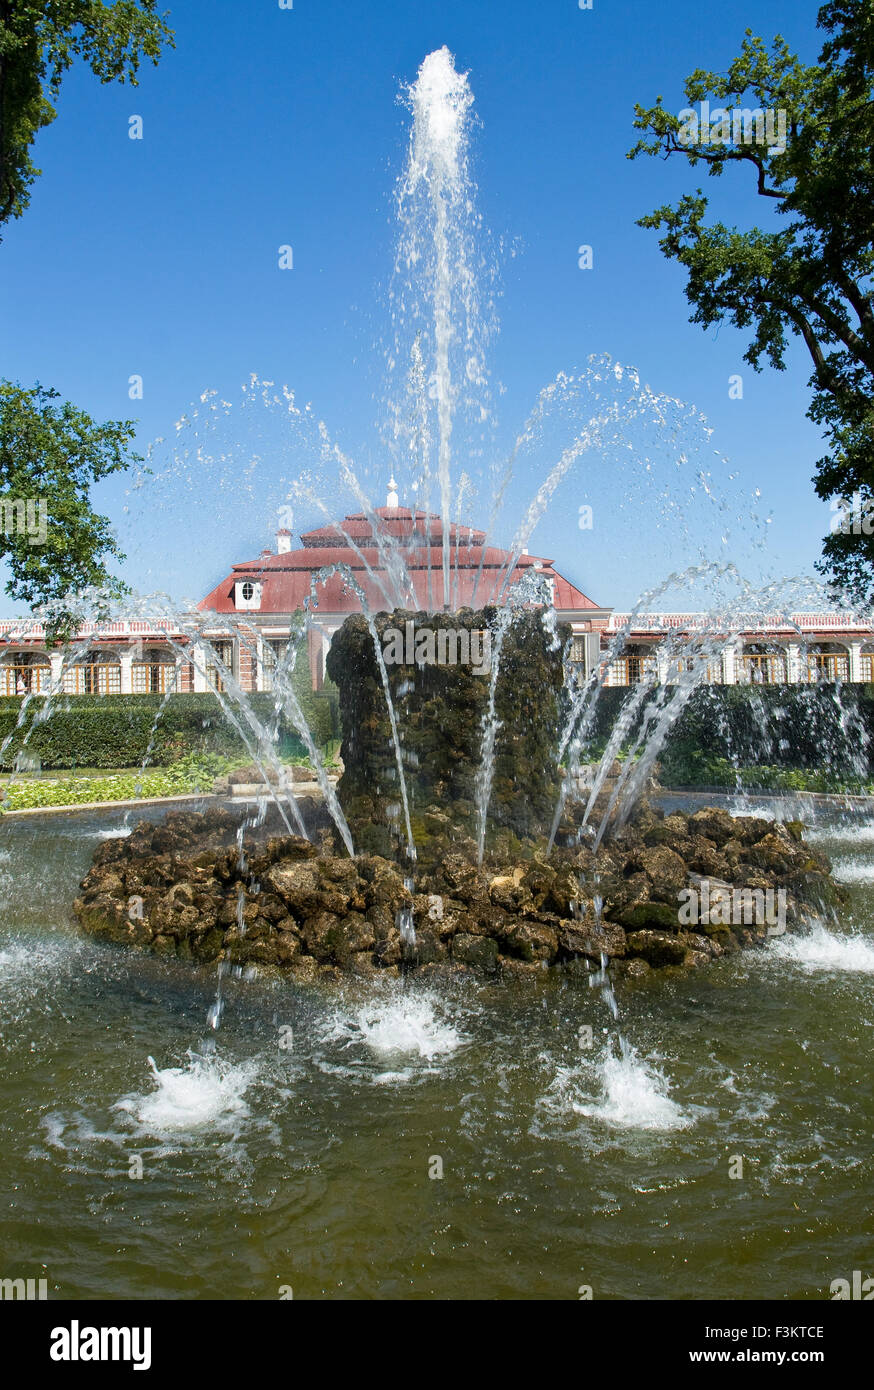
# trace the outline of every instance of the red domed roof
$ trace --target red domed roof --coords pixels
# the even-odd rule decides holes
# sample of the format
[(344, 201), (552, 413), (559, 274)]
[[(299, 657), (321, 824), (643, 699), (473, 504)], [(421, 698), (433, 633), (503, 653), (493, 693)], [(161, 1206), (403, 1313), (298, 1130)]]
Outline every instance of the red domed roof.
[[(443, 578), (442, 523), (438, 515), (400, 507), (384, 507), (348, 515), (341, 521), (301, 534), (302, 549), (263, 553), (258, 559), (234, 565), (231, 573), (197, 606), (203, 611), (236, 612), (235, 586), (242, 578), (261, 583), (259, 613), (288, 613), (301, 609), (312, 592), (314, 577), (326, 566), (346, 564), (364, 592), (371, 612), (398, 606), (395, 582), (386, 574), (384, 550), (399, 551), (413, 587), (416, 606), (422, 610), (442, 608)], [(451, 573), (450, 595), (453, 608), (501, 602), (506, 591), (510, 551), (486, 544), (486, 532), (451, 522), (449, 531)], [(534, 567), (554, 583), (554, 604), (559, 611), (598, 609), (597, 605), (553, 568), (551, 560), (523, 553), (516, 558), (511, 578), (513, 583)], [(360, 611), (356, 593), (346, 589), (342, 575), (336, 575), (316, 585), (318, 609), (327, 614)]]

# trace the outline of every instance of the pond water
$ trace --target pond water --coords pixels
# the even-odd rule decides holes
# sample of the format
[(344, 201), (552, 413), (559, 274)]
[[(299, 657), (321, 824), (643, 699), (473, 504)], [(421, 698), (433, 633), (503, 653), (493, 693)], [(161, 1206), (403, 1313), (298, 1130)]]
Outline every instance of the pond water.
[(611, 1047), (612, 1017), (599, 990), (555, 973), (533, 982), (442, 981), (356, 982), (337, 990), (263, 978), (226, 980), (221, 1029), (207, 1027), (216, 973), (83, 940), (73, 925), (70, 903), (100, 837), (126, 832), (143, 811), (6, 820), (0, 827), (1, 1276), (47, 1278), (51, 1297), (80, 1298), (493, 1298), (576, 1299), (587, 1286), (596, 1299), (822, 1299), (831, 1281), (871, 1265), (874, 970), (874, 819), (819, 819), (811, 833), (831, 856), (853, 899), (842, 920), (672, 979), (661, 976), (616, 987), (622, 1026), (633, 1051), (620, 1062)]

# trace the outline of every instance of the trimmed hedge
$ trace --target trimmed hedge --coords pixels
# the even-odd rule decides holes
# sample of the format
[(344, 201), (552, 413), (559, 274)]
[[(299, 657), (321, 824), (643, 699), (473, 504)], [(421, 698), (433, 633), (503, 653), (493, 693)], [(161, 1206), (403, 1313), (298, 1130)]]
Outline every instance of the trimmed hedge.
[[(660, 758), (664, 785), (712, 785), (716, 764), (766, 769), (812, 769), (848, 786), (874, 772), (874, 686), (821, 684), (792, 686), (707, 686), (695, 692), (671, 734)], [(173, 694), (164, 702), (160, 695), (64, 696), (57, 699), (44, 720), (45, 697), (34, 697), (28, 706), (23, 729), (15, 731), (23, 701), (21, 697), (0, 697), (0, 744), (14, 734), (0, 758), (0, 770), (10, 771), (28, 730), (34, 725), (24, 751), (37, 756), (45, 769), (138, 767), (144, 760), (153, 733), (155, 740), (149, 765), (168, 768), (188, 755), (217, 754), (228, 758), (248, 757), (244, 744), (225, 715), (217, 698), (209, 694)], [(303, 662), (296, 691), (318, 747), (340, 736), (336, 686), (331, 685), (323, 692), (310, 691), (308, 667)], [(626, 686), (601, 691), (593, 732), (593, 746), (600, 752), (622, 707), (633, 692)], [(287, 761), (305, 751), (292, 728), (281, 721), (278, 732), (279, 753)], [(262, 723), (270, 722), (274, 697), (266, 693), (249, 695), (250, 705)]]
[[(43, 717), (48, 698), (36, 696), (29, 703), (21, 730), (15, 730), (23, 701), (21, 697), (0, 697), (0, 744), (13, 735), (0, 757), (0, 770), (12, 770), (18, 750), (38, 756), (44, 769), (139, 767), (155, 737), (148, 764), (166, 768), (188, 755), (213, 753), (228, 757), (248, 756), (244, 743), (224, 713), (218, 699), (212, 694), (173, 694), (165, 701), (161, 695), (63, 696), (53, 702), (47, 718)], [(320, 748), (339, 735), (336, 691), (313, 692), (307, 687), (297, 692), (315, 742)], [(292, 726), (282, 720), (278, 730), (280, 755), (287, 759), (304, 754), (304, 747)], [(273, 710), (272, 694), (250, 694), (249, 703), (262, 725), (270, 722)]]
[(683, 785), (707, 788), (723, 787), (744, 792), (800, 792), (858, 794), (870, 795), (874, 787), (872, 779), (849, 774), (839, 775), (835, 772), (804, 768), (789, 768), (760, 764), (750, 767), (738, 766), (720, 758), (699, 760), (680, 769), (685, 777)]
[[(714, 785), (715, 765), (768, 769), (772, 783), (775, 769), (804, 769), (822, 773), (832, 786), (841, 783), (850, 786), (874, 772), (874, 685), (821, 683), (814, 685), (750, 686), (705, 686), (695, 692), (668, 738), (660, 759), (664, 785)], [(600, 751), (632, 690), (627, 687), (604, 688), (599, 698), (593, 732), (593, 746)], [(638, 732), (643, 708), (631, 736)]]

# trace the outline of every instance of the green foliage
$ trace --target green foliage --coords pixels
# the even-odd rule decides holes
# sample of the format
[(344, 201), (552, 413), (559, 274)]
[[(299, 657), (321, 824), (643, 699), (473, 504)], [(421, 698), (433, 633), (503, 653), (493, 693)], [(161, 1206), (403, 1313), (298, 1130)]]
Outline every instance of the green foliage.
[[(748, 685), (710, 686), (697, 689), (671, 731), (659, 759), (663, 786), (766, 787), (805, 790), (855, 790), (867, 783), (874, 770), (874, 686), (821, 683), (817, 685), (752, 686)], [(611, 731), (632, 690), (616, 687), (601, 690), (592, 735), (582, 760), (595, 760), (602, 754)], [(645, 701), (625, 740), (627, 752), (639, 730), (647, 705)]]
[[(53, 606), (50, 630), (63, 635), (73, 627), (77, 616), (58, 603), (74, 591), (98, 588), (110, 598), (124, 591), (124, 586), (107, 572), (105, 558), (122, 559), (107, 520), (89, 506), (89, 485), (139, 460), (128, 448), (136, 427), (129, 420), (98, 425), (71, 404), (53, 405), (58, 392), (38, 386), (26, 390), (5, 380), (0, 384), (0, 495), (10, 504), (40, 503), (49, 512), (48, 534), (36, 544), (19, 522), (0, 528), (0, 558), (5, 558), (13, 575), (5, 591), (17, 600)], [(135, 83), (142, 59), (157, 63), (164, 44), (172, 44), (172, 33), (156, 10), (156, 0), (50, 0), (0, 0), (0, 228), (8, 219), (20, 217), (29, 205), (31, 188), (39, 172), (30, 153), (38, 132), (53, 121), (64, 74), (81, 58), (101, 82)]]
[(138, 772), (101, 777), (76, 777), (16, 782), (9, 787), (0, 805), (3, 810), (14, 810), (167, 797), (210, 791), (215, 780), (230, 768), (231, 761), (213, 754), (187, 757), (179, 761), (170, 770)]
[(100, 587), (109, 595), (121, 593), (125, 587), (109, 576), (104, 557), (123, 559), (106, 518), (90, 510), (89, 486), (141, 459), (128, 448), (135, 431), (134, 421), (108, 421), (100, 425), (70, 403), (54, 404), (60, 397), (55, 390), (38, 386), (28, 389), (0, 379), (0, 499), (40, 501), (39, 517), (49, 514), (43, 541), (30, 535), (18, 524), (0, 533), (0, 556), (5, 558), (13, 574), (5, 592), (22, 601), (49, 604), (56, 615), (52, 628), (61, 634), (75, 622), (74, 615), (66, 615), (62, 600), (72, 591)]
[(705, 687), (696, 692), (672, 731), (663, 765), (693, 752), (726, 758), (739, 765), (771, 765), (829, 772), (839, 778), (851, 778), (867, 770), (874, 750), (874, 700), (870, 686), (823, 683), (818, 685), (736, 686)]
[(682, 780), (677, 779), (677, 785), (693, 787), (722, 788), (741, 791), (790, 791), (824, 793), (870, 793), (874, 788), (874, 781), (854, 776), (839, 776), (833, 773), (805, 768), (790, 768), (772, 765), (736, 766), (726, 759), (708, 756), (700, 750), (677, 770)]
[(22, 215), (29, 205), (31, 188), (40, 171), (32, 162), (31, 151), (38, 132), (56, 118), (56, 103), (64, 76), (77, 58), (82, 59), (101, 83), (117, 82), (135, 85), (141, 61), (148, 58), (156, 65), (164, 45), (172, 46), (173, 35), (156, 9), (156, 0), (116, 0), (108, 4), (98, 0), (40, 0), (0, 0), (0, 224)]
[[(707, 225), (708, 198), (700, 188), (640, 219), (640, 226), (662, 230), (660, 248), (687, 270), (686, 297), (695, 310), (690, 319), (706, 328), (725, 321), (753, 334), (745, 359), (758, 371), (763, 357), (782, 371), (789, 337), (800, 336), (814, 365), (809, 418), (823, 428), (830, 452), (817, 463), (816, 490), (822, 498), (874, 492), (874, 217), (874, 101), (874, 9), (869, 0), (831, 0), (820, 9), (818, 24), (829, 36), (816, 66), (804, 66), (778, 35), (770, 49), (748, 29), (740, 54), (723, 74), (697, 69), (684, 83), (687, 104), (709, 100), (713, 108), (785, 110), (789, 132), (785, 150), (779, 144), (683, 143), (680, 120), (664, 108), (661, 96), (652, 107), (636, 105), (634, 127), (645, 133), (628, 155), (683, 156), (693, 168), (702, 163), (715, 178), (732, 165), (752, 168), (757, 192), (783, 224), (741, 229), (717, 222)], [(862, 599), (874, 598), (874, 537), (836, 533), (826, 538), (821, 569)]]
[[(250, 757), (244, 743), (225, 716), (217, 699), (207, 693), (170, 695), (156, 724), (163, 697), (156, 695), (105, 696), (69, 696), (53, 703), (49, 717), (42, 722), (45, 697), (33, 697), (24, 711), (21, 728), (17, 728), (23, 702), (20, 697), (0, 697), (0, 746), (10, 739), (0, 756), (0, 769), (12, 770), (19, 749), (40, 758), (43, 767), (60, 769), (135, 766), (143, 762), (154, 734), (149, 766), (170, 767), (189, 755), (217, 754), (239, 760)], [(305, 715), (319, 748), (337, 735), (332, 699), (309, 691), (302, 699)], [(279, 756), (304, 758), (304, 748), (293, 729), (280, 722), (277, 735)], [(272, 695), (256, 693), (248, 698), (261, 724), (267, 724), (273, 709)]]

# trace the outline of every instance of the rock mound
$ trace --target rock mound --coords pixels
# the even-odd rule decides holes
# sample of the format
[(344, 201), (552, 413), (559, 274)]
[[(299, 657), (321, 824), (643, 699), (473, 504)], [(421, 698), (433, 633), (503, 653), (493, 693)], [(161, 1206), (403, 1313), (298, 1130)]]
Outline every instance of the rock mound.
[(323, 830), (320, 846), (288, 835), (239, 836), (237, 820), (226, 810), (170, 813), (161, 825), (142, 821), (127, 839), (107, 840), (98, 849), (74, 906), (81, 927), (96, 936), (178, 958), (281, 966), (310, 979), (322, 974), (397, 970), (403, 959), (400, 914), (411, 912), (416, 934), (415, 962), (421, 970), (441, 967), (524, 974), (552, 965), (587, 971), (605, 957), (631, 976), (668, 966), (692, 967), (802, 925), (809, 915), (834, 908), (843, 898), (825, 855), (804, 842), (801, 825), (733, 817), (718, 808), (666, 815), (643, 804), (634, 819), (593, 855), (586, 847), (558, 848), (548, 859), (543, 842), (518, 843), (518, 856), (509, 862), (494, 855), (478, 868), (469, 852), (448, 852), (418, 871), (411, 891), (398, 864), (375, 853), (348, 858)]

